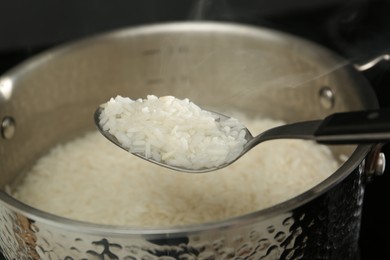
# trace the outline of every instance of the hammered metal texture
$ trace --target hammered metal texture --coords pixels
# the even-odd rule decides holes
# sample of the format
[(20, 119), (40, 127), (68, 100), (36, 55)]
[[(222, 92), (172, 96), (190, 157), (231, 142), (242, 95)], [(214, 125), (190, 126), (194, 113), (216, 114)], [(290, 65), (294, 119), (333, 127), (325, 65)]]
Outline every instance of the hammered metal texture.
[(34, 228), (31, 220), (24, 216), (16, 213), (7, 208), (0, 204), (0, 250), (7, 259), (27, 260), (36, 259), (41, 259), (35, 250), (37, 239), (36, 233), (38, 230)]
[(364, 186), (362, 182), (362, 171), (360, 167), (339, 184), (321, 196), (292, 211), (268, 219), (244, 225), (215, 230), (210, 230), (178, 236), (167, 234), (152, 240), (144, 236), (130, 235), (123, 237), (116, 235), (109, 236), (88, 235), (81, 230), (77, 233), (49, 226), (16, 213), (4, 206), (0, 206), (1, 231), (0, 240), (0, 246), (7, 259), (63, 259), (68, 260), (75, 259), (96, 259), (103, 260), (112, 259), (141, 260), (198, 259), (202, 260), (223, 259), (349, 259), (356, 259), (358, 248), (358, 239), (360, 227), (360, 219)]

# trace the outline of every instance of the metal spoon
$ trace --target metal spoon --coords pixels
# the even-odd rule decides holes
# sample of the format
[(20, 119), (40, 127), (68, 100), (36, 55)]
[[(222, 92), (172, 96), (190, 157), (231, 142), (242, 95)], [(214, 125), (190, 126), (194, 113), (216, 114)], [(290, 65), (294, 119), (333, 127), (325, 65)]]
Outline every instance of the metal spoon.
[[(171, 165), (145, 157), (141, 154), (133, 153), (135, 155), (146, 160), (164, 167), (179, 171), (193, 173), (200, 173), (214, 171), (228, 166), (237, 160), (254, 147), (259, 144), (266, 141), (276, 139), (301, 139), (312, 140), (322, 144), (350, 144), (373, 143), (382, 143), (390, 140), (390, 109), (377, 109), (379, 110), (360, 111), (352, 112), (336, 113), (328, 116), (322, 120), (305, 121), (284, 125), (270, 129), (254, 137), (252, 135), (248, 129), (245, 129), (246, 133), (245, 139), (248, 140), (242, 151), (237, 157), (230, 161), (212, 168), (190, 169)], [(116, 138), (107, 131), (104, 131), (99, 124), (99, 117), (104, 108), (100, 107), (95, 112), (94, 117), (95, 123), (100, 132), (104, 136), (116, 145), (127, 151)], [(219, 120), (225, 120), (230, 118), (215, 112), (210, 112), (219, 116)]]

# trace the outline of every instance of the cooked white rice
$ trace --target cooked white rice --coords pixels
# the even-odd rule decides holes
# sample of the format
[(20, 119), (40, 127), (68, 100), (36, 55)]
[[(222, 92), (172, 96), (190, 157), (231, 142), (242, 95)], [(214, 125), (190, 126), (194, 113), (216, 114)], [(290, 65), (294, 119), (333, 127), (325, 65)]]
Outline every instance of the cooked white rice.
[(236, 118), (230, 118), (225, 120), (218, 115), (202, 109), (188, 99), (178, 99), (172, 96), (157, 97), (149, 94), (146, 99), (133, 100), (127, 97), (117, 96), (104, 104), (99, 123), (103, 130), (116, 137), (120, 144), (131, 152), (156, 161), (186, 169), (204, 169), (213, 168), (231, 161), (240, 154), (246, 141), (245, 137), (246, 133), (245, 128)]
[[(266, 142), (258, 146), (232, 165), (222, 170), (200, 174), (191, 174), (174, 171), (149, 163), (118, 148), (96, 132), (91, 132), (78, 139), (52, 149), (48, 155), (41, 158), (14, 191), (14, 196), (29, 205), (64, 217), (96, 223), (142, 227), (147, 226), (166, 226), (201, 223), (229, 218), (262, 209), (289, 199), (309, 189), (329, 176), (338, 166), (327, 148), (308, 141), (296, 140), (278, 140)], [(241, 119), (254, 134), (282, 123), (263, 119), (245, 121)]]

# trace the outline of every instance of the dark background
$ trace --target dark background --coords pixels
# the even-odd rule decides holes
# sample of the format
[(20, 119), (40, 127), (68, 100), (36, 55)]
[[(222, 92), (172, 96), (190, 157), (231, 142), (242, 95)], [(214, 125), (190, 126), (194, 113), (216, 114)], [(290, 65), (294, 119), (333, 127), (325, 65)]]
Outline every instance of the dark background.
[[(98, 33), (129, 26), (171, 21), (196, 20), (206, 20), (229, 21), (262, 26), (285, 31), (308, 39), (333, 50), (354, 63), (363, 63), (380, 54), (390, 53), (390, 0), (264, 0), (250, 1), (214, 0), (210, 1), (180, 0), (109, 0), (28, 1), (16, 0), (10, 1), (0, 0), (0, 74), (26, 59), (40, 52), (62, 43), (86, 37)], [(385, 174), (376, 178), (367, 185), (363, 209), (360, 245), (361, 259), (387, 259), (390, 252), (390, 183), (389, 169)], [(381, 107), (390, 107), (390, 63), (384, 62), (363, 74), (368, 78), (377, 94)], [(384, 147), (385, 155), (390, 158), (388, 145)]]

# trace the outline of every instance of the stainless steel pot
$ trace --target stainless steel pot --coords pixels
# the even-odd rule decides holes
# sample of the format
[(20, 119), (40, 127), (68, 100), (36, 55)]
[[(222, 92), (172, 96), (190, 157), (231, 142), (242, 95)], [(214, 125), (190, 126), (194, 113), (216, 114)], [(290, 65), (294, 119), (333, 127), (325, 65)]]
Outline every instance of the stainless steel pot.
[(24, 63), (0, 77), (0, 118), (2, 122), (0, 144), (0, 216), (0, 248), (7, 259), (279, 259), (355, 259), (357, 252), (361, 209), (365, 181), (376, 170), (378, 150), (372, 145), (332, 147), (335, 157), (345, 153), (349, 159), (329, 178), (301, 195), (267, 209), (224, 221), (181, 227), (146, 229), (108, 226), (79, 222), (51, 215), (23, 204), (7, 194), (5, 187), (14, 185), (34, 162), (52, 146), (94, 128), (92, 116), (97, 105), (118, 94), (134, 97), (144, 97), (148, 94), (188, 97), (201, 106), (221, 109), (234, 107), (250, 115), (263, 115), (290, 122), (318, 118), (334, 112), (378, 107), (376, 98), (368, 83), (349, 62), (310, 42), (277, 31), (230, 24), (206, 23), (175, 23), (126, 29), (84, 40), (48, 51)]

